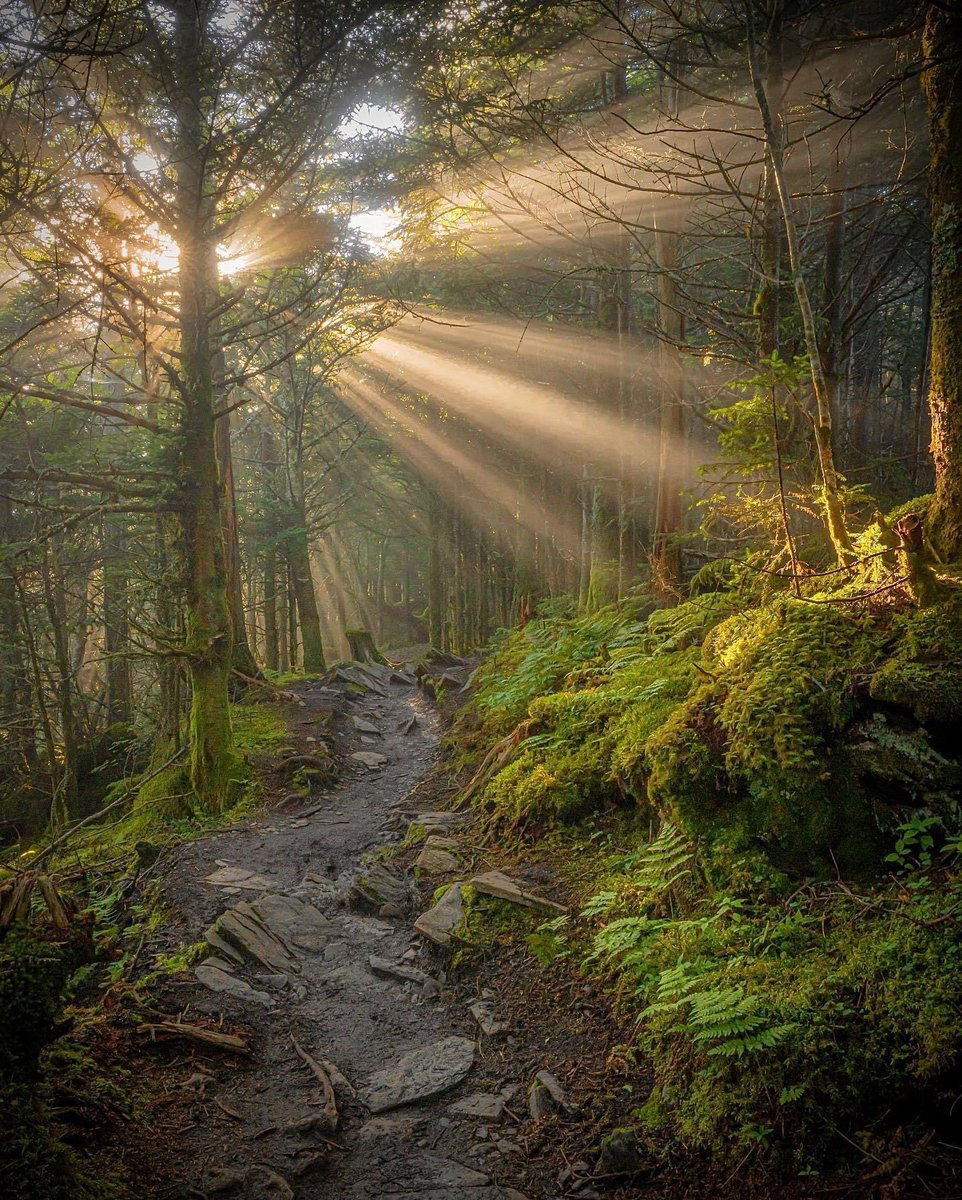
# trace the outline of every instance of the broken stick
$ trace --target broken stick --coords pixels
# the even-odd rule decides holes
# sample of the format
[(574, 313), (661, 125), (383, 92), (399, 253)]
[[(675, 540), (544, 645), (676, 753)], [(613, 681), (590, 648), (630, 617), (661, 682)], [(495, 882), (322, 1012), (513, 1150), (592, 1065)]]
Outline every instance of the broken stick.
[(250, 1053), (248, 1040), (239, 1036), (226, 1034), (205, 1027), (170, 1021), (166, 1022), (147, 1023), (139, 1026), (139, 1032), (149, 1032), (153, 1041), (160, 1037), (182, 1037), (198, 1044), (242, 1054)]
[(339, 1120), (335, 1091), (328, 1074), (318, 1061), (311, 1056), (299, 1043), (295, 1037), (291, 1035), (292, 1045), (299, 1057), (308, 1065), (321, 1087), (323, 1103), (323, 1116), (332, 1131), (336, 1130)]

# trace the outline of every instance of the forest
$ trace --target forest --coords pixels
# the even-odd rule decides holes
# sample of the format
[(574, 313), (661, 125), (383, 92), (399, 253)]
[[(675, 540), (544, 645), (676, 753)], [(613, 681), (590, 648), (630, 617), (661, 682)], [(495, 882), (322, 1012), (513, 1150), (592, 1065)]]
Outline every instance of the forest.
[(959, 1200), (962, 1184), (962, 3), (947, 0), (0, 0), (0, 1195), (16, 1200), (382, 1200), (808, 1200)]

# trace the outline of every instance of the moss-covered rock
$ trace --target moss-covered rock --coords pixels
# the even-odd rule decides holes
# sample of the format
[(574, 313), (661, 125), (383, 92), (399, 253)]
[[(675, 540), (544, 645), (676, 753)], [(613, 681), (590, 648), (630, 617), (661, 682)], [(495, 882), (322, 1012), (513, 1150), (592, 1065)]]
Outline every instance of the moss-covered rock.
[(896, 625), (897, 641), (894, 653), (872, 677), (869, 690), (873, 699), (908, 710), (919, 723), (933, 725), (942, 729), (957, 728), (962, 721), (962, 592), (951, 594), (941, 603), (922, 610), (914, 610), (900, 618)]

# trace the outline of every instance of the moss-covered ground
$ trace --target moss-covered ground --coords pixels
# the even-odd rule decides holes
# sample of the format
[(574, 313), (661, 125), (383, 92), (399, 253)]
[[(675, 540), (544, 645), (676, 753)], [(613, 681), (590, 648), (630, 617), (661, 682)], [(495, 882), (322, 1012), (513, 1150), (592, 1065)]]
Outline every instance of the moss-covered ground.
[[(708, 1156), (717, 1167), (861, 1195), (914, 1195), (928, 1178), (954, 1178), (960, 1148), (952, 1130), (962, 1086), (962, 762), (962, 593), (948, 587), (937, 604), (920, 610), (899, 594), (857, 601), (866, 579), (826, 588), (818, 579), (789, 595), (745, 578), (660, 611), (639, 597), (590, 615), (575, 615), (554, 604), (520, 629), (501, 634), (478, 670), (473, 696), (457, 716), (449, 741), (465, 782), (486, 762), (467, 789), (488, 830), (517, 861), (551, 859), (573, 902), (572, 916), (529, 925), (523, 935), (543, 970), (587, 976), (607, 989), (620, 1016), (634, 1022), (632, 1056), (640, 1086), (624, 1116), (640, 1137), (653, 1172), (680, 1154)], [(489, 750), (507, 747), (493, 765)]]

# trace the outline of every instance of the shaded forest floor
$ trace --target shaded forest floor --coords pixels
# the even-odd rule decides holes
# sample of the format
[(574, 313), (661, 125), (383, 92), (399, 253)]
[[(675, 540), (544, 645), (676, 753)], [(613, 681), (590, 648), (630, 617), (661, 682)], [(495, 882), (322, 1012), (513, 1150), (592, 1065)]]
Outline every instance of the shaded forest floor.
[[(287, 711), (296, 753), (307, 757), (320, 739), (335, 740), (346, 769), (339, 783), (315, 798), (285, 797), (283, 773), (267, 758), (263, 763), (268, 805), (252, 819), (181, 846), (163, 865), (162, 906), (171, 916), (143, 957), (184, 958), (184, 970), (153, 978), (144, 996), (146, 1024), (177, 1022), (244, 1038), (250, 1053), (236, 1054), (164, 1034), (125, 1047), (142, 1091), (140, 1125), (151, 1137), (121, 1151), (128, 1171), (149, 1182), (147, 1194), (166, 1198), (225, 1195), (374, 1200), (380, 1196), (514, 1200), (533, 1195), (590, 1194), (585, 1168), (570, 1169), (614, 1119), (596, 1100), (608, 1060), (623, 1035), (602, 1002), (574, 980), (547, 988), (533, 960), (510, 945), (443, 957), (413, 930), (413, 920), (431, 901), (440, 878), (411, 868), (419, 848), (402, 840), (413, 820), (448, 801), (442, 772), (435, 771), (439, 719), (420, 693), (398, 684), (362, 696), (306, 682), (292, 689), (304, 702)], [(295, 948), (292, 974), (224, 963), (250, 994), (219, 994), (202, 985), (188, 961), (208, 955), (204, 933), (225, 909), (266, 894), (305, 900), (326, 919), (311, 949)], [(474, 1048), (464, 1080), (421, 1102), (372, 1113), (364, 1102), (367, 1081), (412, 1050), (433, 1047), (455, 1038)], [(533, 1122), (528, 1111), (528, 1084), (544, 1068), (562, 1082), (571, 1113), (552, 1112)], [(296, 1047), (317, 1062), (334, 1063), (339, 1126), (325, 1128), (318, 1080)], [(473, 851), (465, 838), (462, 862), (466, 872), (506, 864), (495, 850)], [(468, 1006), (483, 996), (504, 1029), (486, 1037)], [(386, 910), (371, 893), (386, 882), (378, 864), (399, 884)], [(351, 753), (381, 753), (388, 761), (372, 769), (351, 759)], [(219, 887), (210, 875), (239, 880)]]
[[(667, 1154), (655, 1179), (646, 1169), (632, 1179), (621, 1178), (598, 1152), (604, 1138), (623, 1124), (648, 1087), (633, 1054), (633, 1032), (602, 987), (564, 959), (541, 963), (531, 951), (530, 932), (544, 916), (525, 906), (474, 898), (469, 919), (443, 951), (416, 933), (412, 922), (431, 905), (440, 884), (497, 868), (545, 898), (565, 902), (571, 850), (550, 843), (533, 850), (498, 845), (474, 819), (456, 834), (456, 870), (416, 867), (429, 814), (448, 810), (455, 800), (450, 764), (438, 758), (441, 719), (420, 691), (399, 682), (367, 691), (309, 681), (294, 685), (282, 710), (291, 744), (259, 760), (265, 805), (250, 819), (179, 846), (158, 864), (164, 922), (143, 949), (142, 960), (169, 964), (127, 999), (96, 1034), (97, 1054), (122, 1062), (138, 1098), (127, 1131), (112, 1129), (104, 1147), (143, 1194), (167, 1200), (219, 1196), (354, 1200), (425, 1197), (429, 1200), (521, 1200), (525, 1197), (813, 1196), (827, 1193), (794, 1185), (776, 1192), (769, 1179), (716, 1174), (710, 1160)], [(232, 961), (225, 943), (213, 980), (238, 992), (211, 991), (194, 973), (211, 960), (205, 934), (221, 914), (267, 895), (306, 902), (318, 915), (307, 927), (278, 932), (291, 957), (288, 970)], [(420, 1101), (371, 1112), (375, 1078), (414, 1051), (442, 1045), (471, 1061), (410, 1064), (402, 1088), (426, 1093)], [(325, 744), (343, 765), (339, 781), (313, 796), (290, 791), (288, 762), (308, 761)], [(167, 1022), (240, 1037), (246, 1052), (237, 1053), (144, 1029)], [(530, 1088), (545, 1069), (564, 1090), (560, 1106), (541, 1090), (540, 1116), (532, 1116)], [(340, 1120), (328, 1120), (316, 1065), (332, 1080)], [(368, 766), (350, 757), (357, 753), (383, 755), (386, 761)]]

